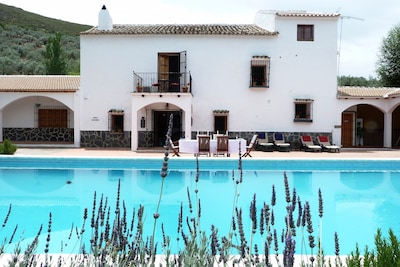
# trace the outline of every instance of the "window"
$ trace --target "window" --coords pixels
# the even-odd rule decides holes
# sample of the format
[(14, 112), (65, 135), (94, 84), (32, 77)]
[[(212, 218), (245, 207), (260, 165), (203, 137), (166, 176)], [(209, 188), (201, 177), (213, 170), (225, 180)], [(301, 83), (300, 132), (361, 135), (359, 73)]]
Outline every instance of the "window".
[(121, 110), (110, 110), (109, 113), (109, 128), (111, 132), (116, 133), (123, 133), (124, 129), (124, 112)]
[(66, 109), (51, 109), (41, 108), (39, 109), (38, 110), (38, 127), (41, 128), (67, 128), (68, 126), (68, 110)]
[(313, 100), (311, 99), (295, 99), (295, 116), (294, 121), (297, 122), (312, 122), (312, 108)]
[(214, 132), (217, 133), (226, 133), (228, 130), (228, 119), (229, 111), (227, 110), (215, 110), (213, 111), (214, 117)]
[(270, 58), (267, 56), (253, 56), (252, 60), (251, 61), (251, 69), (250, 86), (253, 87), (269, 87), (269, 72)]
[(297, 25), (297, 41), (314, 41), (314, 25)]

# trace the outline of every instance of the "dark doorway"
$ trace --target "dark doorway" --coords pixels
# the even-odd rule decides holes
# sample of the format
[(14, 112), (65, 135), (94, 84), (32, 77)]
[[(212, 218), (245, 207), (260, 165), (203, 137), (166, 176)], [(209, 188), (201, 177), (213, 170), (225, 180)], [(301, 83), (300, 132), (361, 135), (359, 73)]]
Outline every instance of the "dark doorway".
[(217, 133), (225, 134), (228, 128), (227, 127), (227, 116), (214, 116), (214, 132)]
[(399, 105), (392, 113), (392, 147), (395, 148), (400, 148), (400, 107)]
[(173, 116), (173, 126), (171, 139), (174, 141), (179, 139), (181, 136), (182, 129), (181, 116), (181, 112), (179, 111), (154, 111), (154, 144), (152, 144), (156, 147), (161, 147), (165, 144), (166, 132), (167, 134), (169, 120), (171, 113)]
[(342, 121), (341, 138), (342, 146), (346, 148), (347, 147), (352, 147), (353, 145), (353, 139), (354, 117), (354, 113), (351, 113), (345, 112), (343, 113), (342, 114)]
[(162, 91), (169, 92), (179, 92), (180, 88), (181, 66), (181, 57), (180, 53), (158, 53), (158, 63), (159, 81), (162, 82), (162, 87), (163, 85)]
[(363, 122), (363, 145), (370, 147), (383, 147), (384, 127), (384, 114), (380, 110), (373, 106), (365, 104), (358, 104), (357, 107), (357, 118), (362, 118)]

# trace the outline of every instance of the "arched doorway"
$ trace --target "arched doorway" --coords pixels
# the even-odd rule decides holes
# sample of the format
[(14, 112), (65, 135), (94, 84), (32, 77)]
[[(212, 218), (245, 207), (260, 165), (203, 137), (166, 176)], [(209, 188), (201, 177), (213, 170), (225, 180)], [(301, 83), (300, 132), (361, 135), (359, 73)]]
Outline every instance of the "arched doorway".
[(393, 111), (392, 116), (392, 135), (391, 146), (394, 148), (400, 148), (400, 106), (399, 106)]
[(383, 147), (384, 133), (384, 113), (372, 105), (364, 104), (359, 104), (346, 109), (342, 114), (342, 130), (341, 134), (343, 147)]

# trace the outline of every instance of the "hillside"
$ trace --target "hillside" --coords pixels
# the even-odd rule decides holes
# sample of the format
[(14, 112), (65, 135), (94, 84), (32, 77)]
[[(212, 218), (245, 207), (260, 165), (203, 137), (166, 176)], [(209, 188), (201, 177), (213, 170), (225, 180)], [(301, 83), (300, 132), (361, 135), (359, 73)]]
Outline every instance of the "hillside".
[(25, 11), (19, 8), (6, 5), (0, 3), (0, 74), (12, 75), (23, 74), (27, 75), (34, 74), (44, 74), (44, 54), (48, 38), (58, 32), (62, 33), (62, 44), (67, 60), (69, 74), (79, 74), (79, 62), (80, 56), (79, 33), (92, 27), (93, 26), (77, 24), (49, 18)]

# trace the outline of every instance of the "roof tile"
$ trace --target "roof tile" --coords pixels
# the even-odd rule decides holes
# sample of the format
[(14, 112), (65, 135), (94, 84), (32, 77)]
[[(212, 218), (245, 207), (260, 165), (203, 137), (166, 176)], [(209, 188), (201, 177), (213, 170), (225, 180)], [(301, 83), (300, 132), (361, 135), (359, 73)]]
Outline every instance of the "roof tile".
[(340, 15), (341, 14), (335, 13), (321, 13), (302, 11), (277, 11), (276, 14), (277, 16), (284, 17), (339, 17)]
[(121, 34), (144, 35), (172, 34), (179, 35), (246, 35), (269, 36), (273, 36), (279, 34), (276, 32), (271, 32), (253, 24), (235, 24), (231, 25), (227, 24), (153, 24), (155, 25), (147, 24), (114, 24), (112, 30), (98, 30), (97, 26), (81, 33), (81, 35), (104, 34), (115, 34), (113, 35)]
[(74, 92), (79, 90), (80, 84), (80, 76), (54, 75), (0, 75), (0, 92)]
[(383, 97), (391, 97), (400, 96), (400, 88), (390, 87), (371, 87), (349, 86), (345, 86), (343, 87), (339, 87), (338, 90), (338, 97), (341, 98), (358, 98), (363, 97), (368, 98), (368, 97), (372, 98)]

